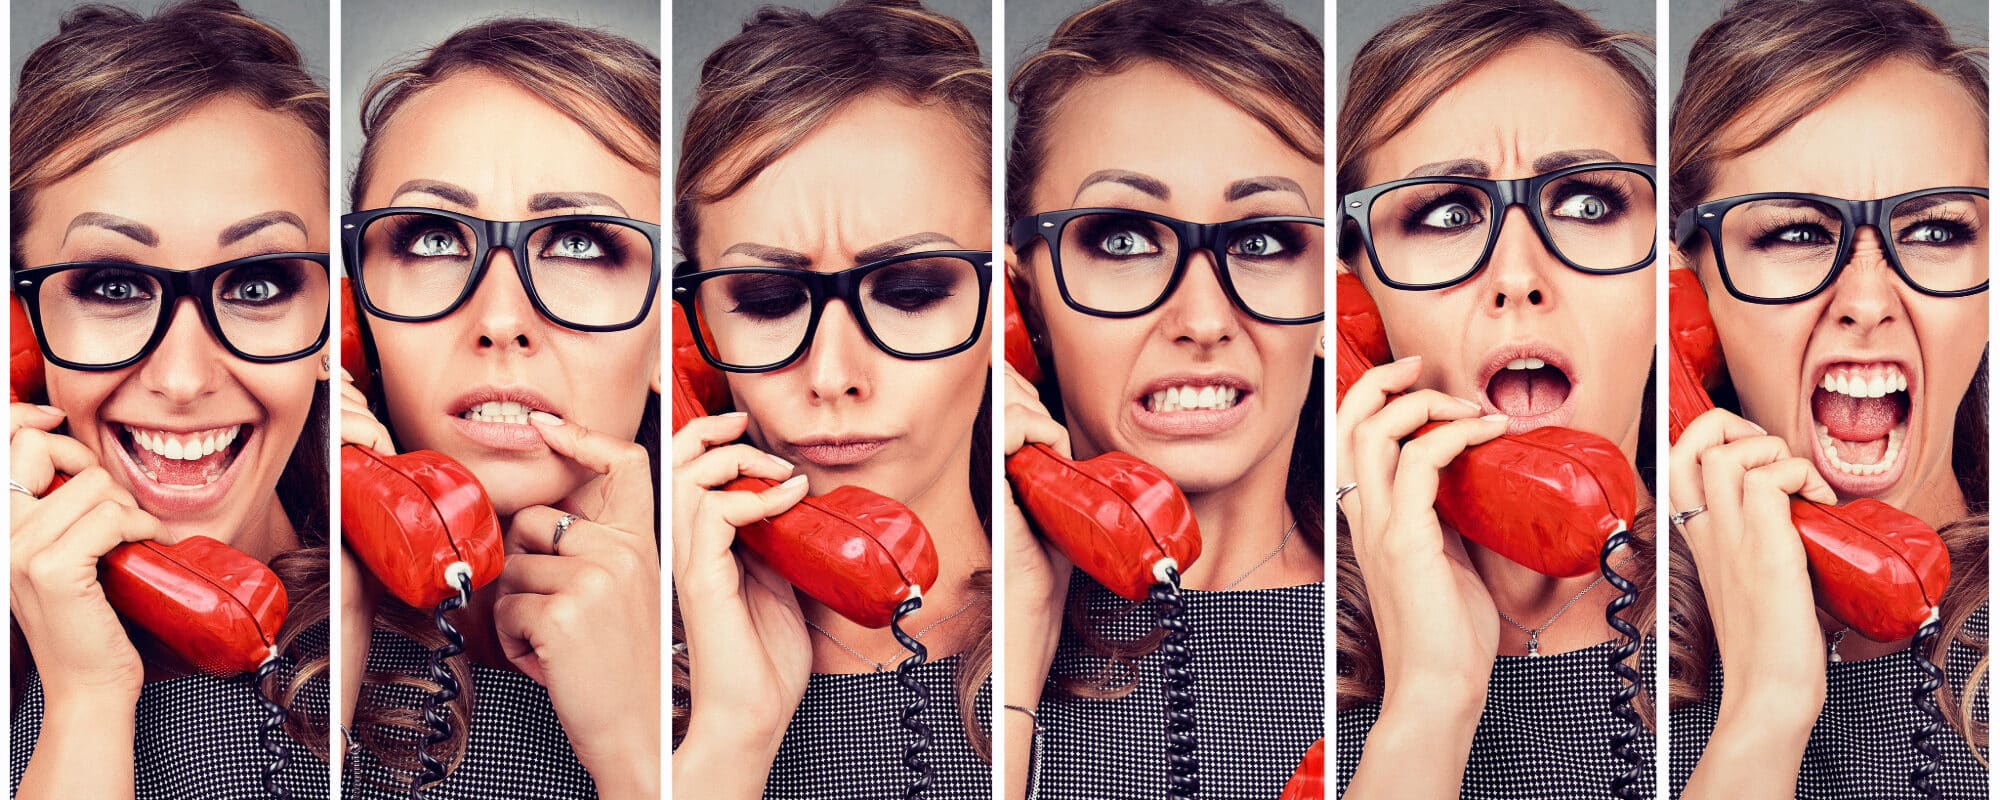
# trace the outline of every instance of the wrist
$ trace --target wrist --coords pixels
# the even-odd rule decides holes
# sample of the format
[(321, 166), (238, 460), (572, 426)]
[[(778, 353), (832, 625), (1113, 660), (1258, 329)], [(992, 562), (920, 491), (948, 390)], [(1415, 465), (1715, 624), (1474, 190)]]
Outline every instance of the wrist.
[(767, 754), (761, 749), (764, 743), (731, 742), (726, 731), (698, 731), (692, 725), (673, 755), (674, 783), (679, 786), (703, 786), (709, 796), (717, 798), (758, 798), (762, 796), (766, 779), (775, 756), (775, 744)]
[(129, 721), (134, 715), (143, 684), (143, 667), (137, 675), (116, 674), (97, 676), (75, 673), (59, 677), (48, 671), (42, 673), (46, 710), (44, 714), (52, 719), (59, 711), (95, 715), (111, 714), (120, 715)]
[(1487, 688), (1485, 684), (1421, 682), (1406, 690), (1392, 689), (1385, 694), (1377, 727), (1387, 722), (1431, 736), (1462, 737), (1468, 741), (1484, 710)]

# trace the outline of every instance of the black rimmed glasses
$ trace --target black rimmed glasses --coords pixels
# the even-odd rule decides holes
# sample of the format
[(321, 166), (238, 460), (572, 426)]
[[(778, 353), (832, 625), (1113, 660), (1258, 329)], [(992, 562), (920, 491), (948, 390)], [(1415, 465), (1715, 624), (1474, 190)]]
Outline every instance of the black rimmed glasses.
[(273, 253), (237, 259), (192, 271), (112, 261), (71, 262), (14, 271), (12, 278), (13, 291), (25, 304), (45, 358), (66, 369), (92, 371), (123, 369), (142, 360), (163, 341), (180, 298), (193, 298), (208, 330), (229, 353), (248, 362), (272, 363), (296, 360), (321, 349), (328, 337), (329, 259), (325, 253)]
[(795, 362), (808, 351), (828, 301), (841, 300), (869, 342), (893, 357), (914, 360), (941, 358), (965, 351), (978, 340), (985, 319), (993, 257), (992, 252), (950, 250), (906, 253), (837, 272), (760, 266), (700, 270), (692, 260), (676, 266), (671, 293), (694, 331), (698, 349), (709, 363), (725, 371), (751, 373), (774, 371)]
[(1643, 269), (1655, 259), (1655, 172), (1653, 166), (1629, 163), (1593, 163), (1566, 167), (1528, 178), (1497, 180), (1453, 176), (1419, 177), (1392, 181), (1350, 193), (1342, 199), (1342, 217), (1353, 222), (1378, 280), (1392, 288), (1415, 291), (1444, 289), (1471, 279), (1488, 262), (1509, 208), (1520, 204), (1545, 248), (1568, 267), (1587, 274), (1614, 275)]
[(1273, 324), (1309, 324), (1324, 317), (1324, 219), (1306, 216), (1260, 216), (1213, 224), (1194, 223), (1148, 212), (1113, 208), (1084, 208), (1042, 213), (1016, 220), (1010, 230), (1009, 245), (1024, 253), (1038, 238), (1048, 245), (1058, 290), (1066, 304), (1083, 314), (1123, 319), (1148, 314), (1165, 302), (1185, 275), (1190, 252), (1210, 251), (1221, 287), (1234, 306), (1256, 319)]
[(394, 207), (351, 213), (341, 217), (345, 262), (361, 306), (373, 316), (400, 322), (428, 322), (455, 312), (477, 289), (496, 247), (511, 251), (519, 279), (536, 311), (557, 325), (585, 332), (624, 331), (642, 322), (651, 309), (659, 280), (658, 225), (622, 217), (603, 215), (561, 215), (522, 221), (493, 221), (442, 210), (413, 207)]
[(1887, 263), (1906, 284), (1922, 294), (1953, 298), (1983, 292), (1988, 286), (1986, 226), (1988, 189), (1973, 187), (1941, 187), (1915, 191), (1875, 200), (1858, 201), (1805, 193), (1779, 192), (1750, 194), (1701, 203), (1679, 214), (1674, 228), (1676, 246), (1687, 248), (1697, 234), (1706, 234), (1725, 287), (1736, 299), (1759, 304), (1789, 304), (1807, 299), (1831, 286), (1851, 259), (1860, 226), (1874, 227), (1881, 237)]

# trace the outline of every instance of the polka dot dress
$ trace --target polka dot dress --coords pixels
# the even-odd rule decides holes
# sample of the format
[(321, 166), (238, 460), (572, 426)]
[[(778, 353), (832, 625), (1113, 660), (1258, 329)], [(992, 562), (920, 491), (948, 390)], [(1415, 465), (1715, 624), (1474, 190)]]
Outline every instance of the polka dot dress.
[[(1504, 800), (1609, 798), (1611, 781), (1626, 771), (1627, 765), (1610, 751), (1611, 738), (1627, 726), (1610, 712), (1610, 699), (1623, 682), (1610, 672), (1608, 662), (1612, 641), (1574, 651), (1540, 656), (1500, 656), (1490, 671), (1486, 704), (1473, 735), (1460, 796), (1466, 800)], [(1336, 782), (1343, 793), (1364, 755), (1367, 735), (1379, 717), (1380, 703), (1356, 705), (1338, 714), (1339, 739), (1336, 755)], [(1652, 795), (1655, 739), (1649, 730), (1632, 745), (1643, 757), (1638, 785), (1641, 796)], [(1642, 648), (1639, 674), (1652, 675), (1656, 648), (1649, 637)]]
[[(258, 745), (258, 732), (266, 713), (257, 698), (253, 675), (224, 679), (198, 675), (148, 683), (142, 689), (136, 709), (136, 733), (134, 747), (136, 800), (270, 800), (263, 783), (263, 771), (274, 759)], [(33, 755), (45, 710), (44, 688), (37, 671), (27, 675), (24, 694), (12, 718), (10, 788), (17, 791)], [(278, 779), (294, 800), (325, 799), (329, 793), (328, 764), (286, 735), (279, 738), (290, 753), (290, 763)], [(295, 702), (296, 708), (323, 718), (327, 710), (327, 683), (319, 679), (307, 685)], [(323, 623), (302, 633), (294, 646), (294, 653), (319, 655), (327, 651), (327, 626)], [(291, 678), (290, 669), (281, 672), (280, 685)]]
[[(1182, 591), (1192, 661), (1198, 795), (1202, 800), (1274, 800), (1311, 744), (1323, 737), (1325, 584), (1315, 583), (1296, 587), (1224, 592)], [(1045, 690), (1039, 707), (1041, 762), (1034, 766), (1038, 799), (1164, 798), (1167, 785), (1166, 719), (1161, 668), (1165, 657), (1156, 651), (1140, 660), (1137, 686), (1123, 698), (1104, 700), (1071, 698), (1052, 686)], [(1052, 668), (1053, 676), (1094, 676), (1104, 664), (1066, 624)], [(1155, 607), (1149, 603), (1100, 624), (1101, 632), (1115, 642), (1146, 637), (1156, 626)], [(1071, 599), (1082, 598), (1097, 619), (1131, 605), (1078, 571), (1073, 581)]]
[[(1826, 702), (1808, 740), (1795, 793), (1802, 800), (1881, 800), (1923, 797), (1909, 785), (1908, 776), (1923, 758), (1910, 742), (1910, 733), (1925, 719), (1912, 703), (1911, 693), (1922, 675), (1907, 651), (1859, 661), (1829, 664)], [(1670, 791), (1677, 798), (1694, 771), (1717, 720), (1723, 678), (1719, 659), (1711, 670), (1710, 698), (1674, 711), (1671, 720)], [(1987, 775), (1964, 738), (1948, 726), (1932, 738), (1942, 755), (1939, 771), (1931, 780), (1945, 798), (1987, 798)], [(1962, 691), (1982, 653), (1953, 641), (1943, 667), (1952, 688)], [(1983, 643), (1988, 635), (1988, 608), (1981, 608), (1969, 618), (1963, 633)], [(1973, 719), (1987, 721), (1987, 686), (1984, 680), (1976, 689)]]
[[(913, 697), (892, 672), (853, 674), (813, 674), (772, 765), (764, 796), (774, 800), (847, 800), (859, 798), (900, 798), (917, 774), (902, 764), (904, 749), (913, 735), (901, 725), (901, 714)], [(915, 679), (927, 688), (931, 702), (919, 716), (932, 730), (932, 744), (922, 757), (934, 770), (932, 785), (921, 795), (927, 800), (988, 800), (992, 795), (991, 767), (973, 752), (958, 706), (955, 678), (960, 659), (952, 657), (914, 667)], [(991, 731), (991, 684), (989, 679), (975, 698), (976, 720), (982, 731)], [(676, 797), (691, 797), (687, 787), (676, 787)]]
[[(589, 800), (597, 797), (594, 783), (575, 755), (545, 689), (526, 676), (513, 671), (474, 664), (472, 670), (474, 705), (466, 756), (443, 781), (427, 785), (422, 794), (428, 800), (513, 800), (520, 797), (541, 800)], [(411, 774), (391, 770), (364, 749), (350, 754), (348, 769), (343, 778), (343, 797), (351, 800), (408, 800)], [(374, 630), (367, 663), (370, 671), (428, 677), (428, 651), (396, 633)], [(362, 702), (420, 710), (427, 693), (409, 686), (365, 686)]]

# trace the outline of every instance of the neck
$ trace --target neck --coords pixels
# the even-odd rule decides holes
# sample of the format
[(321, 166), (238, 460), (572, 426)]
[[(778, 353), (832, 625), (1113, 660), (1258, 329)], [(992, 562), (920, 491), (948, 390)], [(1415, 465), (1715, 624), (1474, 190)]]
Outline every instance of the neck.
[[(1189, 589), (1222, 590), (1241, 576), (1245, 579), (1234, 588), (1271, 588), (1324, 580), (1324, 570), (1317, 553), (1292, 526), (1296, 523), (1285, 497), (1290, 459), (1274, 457), (1263, 459), (1234, 483), (1203, 492), (1186, 494), (1202, 535), (1201, 558), (1184, 569), (1182, 585)], [(1290, 529), (1291, 538), (1269, 564), (1258, 564), (1275, 550)]]
[(1936, 468), (1929, 470), (1929, 475), (1912, 486), (1906, 501), (1891, 504), (1918, 518), (1935, 529), (1967, 517), (1968, 507), (1947, 453)]
[[(1554, 578), (1532, 571), (1466, 539), (1464, 546), (1467, 556), (1492, 598), (1496, 609), (1531, 629), (1542, 627), (1580, 592), (1599, 580), (1601, 573), (1594, 571), (1576, 577)], [(1540, 634), (1540, 652), (1546, 654), (1590, 646), (1602, 641), (1611, 633), (1602, 614), (1603, 601), (1585, 597), (1580, 599), (1551, 626)], [(1501, 654), (1518, 654), (1526, 635), (1503, 621)], [(1632, 576), (1627, 561), (1636, 551), (1628, 546), (1613, 554), (1611, 562), (1622, 575)], [(1637, 502), (1640, 508), (1652, 501), (1645, 488), (1639, 485)], [(1607, 581), (1598, 585), (1590, 594), (1616, 593)], [(1577, 613), (1581, 606), (1593, 606), (1589, 613)]]

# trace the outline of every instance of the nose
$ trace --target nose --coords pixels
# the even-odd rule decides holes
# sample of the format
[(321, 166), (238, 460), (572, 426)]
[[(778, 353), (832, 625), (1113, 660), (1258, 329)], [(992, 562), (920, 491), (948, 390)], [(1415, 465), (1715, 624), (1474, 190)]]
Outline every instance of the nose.
[(1206, 349), (1221, 345), (1241, 334), (1242, 330), (1237, 310), (1230, 301), (1221, 283), (1213, 254), (1205, 250), (1190, 253), (1183, 280), (1163, 307), (1161, 330), (1174, 341)]
[(1500, 231), (1483, 274), (1492, 297), (1487, 313), (1493, 317), (1513, 311), (1517, 313), (1528, 311), (1546, 312), (1554, 310), (1555, 298), (1549, 271), (1564, 268), (1536, 234), (1525, 206), (1513, 206), (1503, 212)]
[(1885, 244), (1879, 232), (1870, 226), (1857, 229), (1852, 254), (1830, 290), (1832, 297), (1825, 312), (1843, 329), (1866, 335), (1881, 326), (1893, 323), (1900, 306), (1896, 285), (1898, 280), (1888, 262)]
[(836, 300), (826, 304), (816, 328), (808, 351), (801, 360), (812, 402), (816, 405), (836, 402), (843, 399), (862, 401), (872, 396), (872, 382), (869, 377), (868, 360), (876, 355), (887, 356), (876, 352), (861, 330), (860, 325), (844, 301)]
[(197, 301), (185, 296), (170, 311), (173, 315), (167, 331), (159, 345), (141, 364), (138, 376), (142, 386), (149, 392), (176, 406), (191, 405), (213, 394), (218, 388), (225, 370), (223, 359), (230, 357), (202, 323)]
[(545, 328), (540, 316), (535, 310), (515, 267), (514, 254), (504, 250), (495, 250), (480, 283), (462, 311), (470, 314), (475, 349), (483, 353), (501, 354), (515, 352), (525, 356), (536, 352)]

